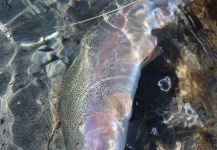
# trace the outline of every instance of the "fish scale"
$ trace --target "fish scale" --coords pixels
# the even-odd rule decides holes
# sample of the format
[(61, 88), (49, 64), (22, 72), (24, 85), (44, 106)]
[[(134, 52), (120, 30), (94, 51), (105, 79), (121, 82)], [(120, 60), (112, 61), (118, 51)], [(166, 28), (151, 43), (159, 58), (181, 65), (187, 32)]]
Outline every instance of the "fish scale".
[[(161, 28), (167, 24), (173, 17), (172, 15), (174, 10), (168, 10), (165, 6), (166, 15), (162, 15), (163, 9), (154, 11), (156, 14), (151, 13), (153, 4), (148, 1), (142, 0), (136, 4), (105, 16), (85, 34), (81, 42), (80, 50), (65, 75), (64, 78), (60, 95), (59, 111), (64, 139), (67, 150), (96, 149), (124, 149), (125, 145), (128, 126), (128, 122), (131, 116), (131, 110), (127, 107), (134, 97), (141, 69), (145, 65), (156, 56), (159, 52), (155, 49), (157, 37), (151, 35), (150, 31), (155, 28)], [(128, 0), (117, 0), (104, 10), (107, 12), (134, 1)], [(159, 14), (164, 20), (157, 20), (153, 17), (159, 18)], [(163, 3), (168, 1), (163, 1)], [(150, 10), (148, 11), (149, 6)]]

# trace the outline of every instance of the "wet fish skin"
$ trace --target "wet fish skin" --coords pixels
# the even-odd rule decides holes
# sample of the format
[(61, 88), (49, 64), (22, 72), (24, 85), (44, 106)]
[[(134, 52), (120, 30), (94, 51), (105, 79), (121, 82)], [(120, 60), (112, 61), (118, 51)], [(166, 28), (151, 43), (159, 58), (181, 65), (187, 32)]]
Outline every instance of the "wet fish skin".
[[(151, 34), (151, 29), (161, 28), (173, 19), (173, 13), (175, 6), (168, 7), (164, 1), (161, 8), (156, 8), (152, 7), (154, 3), (149, 1), (142, 0), (135, 5), (123, 9), (116, 13), (106, 15), (98, 24), (89, 30), (82, 40), (80, 51), (65, 75), (60, 96), (59, 111), (64, 139), (67, 150), (78, 150), (85, 149), (96, 150), (109, 149), (116, 150), (124, 149), (125, 145), (129, 120), (131, 116), (131, 107), (137, 86), (141, 70), (145, 65), (157, 56), (159, 52), (156, 48), (157, 42), (157, 38)], [(123, 5), (133, 1), (130, 0), (118, 0), (107, 9), (112, 9), (119, 5)]]

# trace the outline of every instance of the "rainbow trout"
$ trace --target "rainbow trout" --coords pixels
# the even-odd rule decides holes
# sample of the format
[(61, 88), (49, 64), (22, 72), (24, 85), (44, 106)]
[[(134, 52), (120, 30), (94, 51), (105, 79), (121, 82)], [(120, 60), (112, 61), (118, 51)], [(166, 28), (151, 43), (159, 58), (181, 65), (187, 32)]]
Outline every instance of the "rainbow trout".
[[(156, 48), (157, 42), (157, 38), (151, 34), (152, 29), (162, 28), (174, 18), (174, 12), (177, 8), (173, 0), (170, 2), (163, 0), (157, 0), (151, 1), (145, 0), (141, 0), (131, 5), (119, 10), (114, 13), (104, 15), (97, 25), (91, 28), (83, 38), (81, 42), (80, 50), (69, 69), (65, 75), (60, 95), (59, 112), (66, 150), (122, 150), (125, 148), (128, 126), (132, 110), (132, 104), (137, 86), (141, 70), (145, 65), (157, 56), (159, 52)], [(106, 10), (106, 12), (115, 9), (134, 1), (132, 0), (116, 0)]]

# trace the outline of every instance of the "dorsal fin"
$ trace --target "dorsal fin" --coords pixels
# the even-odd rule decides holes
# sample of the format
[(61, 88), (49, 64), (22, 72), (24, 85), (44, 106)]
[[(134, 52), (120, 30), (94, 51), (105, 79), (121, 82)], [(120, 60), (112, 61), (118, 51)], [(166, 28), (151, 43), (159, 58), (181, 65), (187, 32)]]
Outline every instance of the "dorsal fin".
[(128, 117), (131, 112), (132, 104), (132, 99), (131, 99), (129, 94), (123, 93), (119, 93), (108, 97), (105, 104), (105, 110), (109, 113), (111, 113), (115, 115), (115, 118), (116, 116), (118, 120), (121, 120), (127, 117)]

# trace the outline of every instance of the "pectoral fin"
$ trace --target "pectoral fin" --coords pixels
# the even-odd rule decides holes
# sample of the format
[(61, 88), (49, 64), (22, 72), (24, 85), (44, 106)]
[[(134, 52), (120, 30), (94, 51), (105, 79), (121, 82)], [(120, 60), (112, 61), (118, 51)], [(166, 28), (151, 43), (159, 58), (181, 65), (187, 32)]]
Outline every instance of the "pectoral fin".
[(161, 53), (160, 49), (157, 45), (157, 38), (156, 36), (150, 35), (147, 34), (146, 36), (142, 37), (142, 39), (140, 43), (142, 45), (140, 46), (141, 50), (140, 55), (139, 55), (141, 60), (143, 61), (142, 64), (143, 68), (145, 66), (157, 57)]
[(115, 118), (116, 116), (118, 120), (121, 120), (129, 116), (131, 112), (132, 106), (132, 99), (131, 99), (129, 94), (123, 93), (119, 93), (108, 97), (106, 101), (105, 108), (105, 110), (109, 113), (111, 113), (115, 115)]

